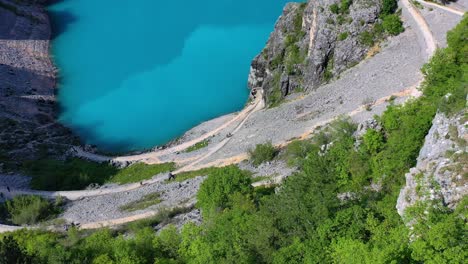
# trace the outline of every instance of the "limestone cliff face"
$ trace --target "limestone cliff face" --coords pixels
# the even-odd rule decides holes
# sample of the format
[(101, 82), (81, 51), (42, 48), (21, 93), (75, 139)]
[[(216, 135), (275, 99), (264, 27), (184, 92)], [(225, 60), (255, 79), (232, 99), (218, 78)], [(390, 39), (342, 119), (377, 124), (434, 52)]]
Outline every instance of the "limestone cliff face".
[(371, 32), (377, 22), (381, 7), (381, 0), (359, 0), (349, 1), (327, 0), (315, 0), (304, 3), (291, 3), (286, 6), (274, 29), (263, 51), (253, 60), (248, 84), (251, 89), (263, 89), (266, 95), (266, 100), (268, 104), (272, 105), (291, 92), (299, 90), (311, 90), (332, 78), (337, 76), (346, 69), (356, 64), (364, 58), (370, 48), (368, 43), (362, 43), (363, 32)]
[(452, 117), (448, 117), (441, 113), (437, 114), (433, 121), (433, 125), (426, 138), (417, 160), (417, 165), (406, 174), (406, 184), (401, 191), (398, 199), (397, 208), (399, 214), (403, 216), (406, 209), (419, 201), (436, 202), (441, 202), (450, 208), (454, 208), (459, 201), (466, 195), (468, 195), (468, 183), (467, 179), (468, 165), (467, 161), (468, 157), (467, 146), (468, 135), (467, 126), (466, 111)]
[(49, 19), (42, 4), (46, 1), (36, 1), (0, 0), (0, 164), (8, 160), (18, 162), (28, 159), (36, 158), (40, 155), (58, 155), (71, 144), (77, 143), (77, 139), (71, 135), (70, 131), (56, 122), (56, 108), (55, 95), (56, 71), (49, 56), (49, 45), (51, 34)]

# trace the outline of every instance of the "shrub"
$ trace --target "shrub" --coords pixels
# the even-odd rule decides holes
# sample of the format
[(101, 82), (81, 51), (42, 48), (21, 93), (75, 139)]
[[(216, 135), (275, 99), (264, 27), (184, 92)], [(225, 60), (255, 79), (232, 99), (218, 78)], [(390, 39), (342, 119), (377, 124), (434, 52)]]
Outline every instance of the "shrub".
[(315, 146), (309, 141), (304, 141), (296, 140), (288, 144), (288, 145), (284, 154), (284, 156), (286, 159), (288, 165), (291, 166), (298, 166), (300, 167), (303, 161), (307, 156), (314, 148)]
[(367, 46), (372, 46), (374, 43), (374, 38), (372, 34), (368, 31), (363, 31), (359, 36), (359, 40), (361, 44), (363, 44)]
[(394, 13), (397, 8), (397, 1), (395, 0), (383, 0), (381, 14), (384, 16), (389, 15), (393, 13)]
[(343, 13), (347, 13), (349, 10), (350, 5), (351, 7), (352, 1), (353, 0), (341, 0), (340, 7), (340, 12)]
[(273, 160), (276, 156), (278, 152), (278, 150), (273, 146), (271, 142), (268, 142), (264, 144), (258, 144), (253, 150), (249, 150), (250, 158), (253, 165), (257, 166), (265, 162)]
[(27, 225), (35, 224), (43, 220), (46, 220), (55, 215), (59, 212), (58, 208), (54, 206), (51, 202), (39, 196), (31, 195), (23, 195), (15, 197), (11, 200), (6, 201), (5, 206), (9, 216), (12, 223), (18, 225)]
[(383, 18), (383, 22), (382, 24), (385, 31), (392, 35), (397, 35), (404, 31), (403, 25), (398, 15), (394, 14), (390, 15), (388, 15)]
[(370, 153), (374, 153), (374, 154), (378, 152), (383, 148), (384, 144), (384, 138), (383, 134), (373, 129), (368, 129), (364, 135), (363, 137), (363, 141), (366, 148)]
[(250, 194), (254, 188), (251, 185), (251, 178), (249, 174), (235, 166), (228, 166), (211, 174), (202, 184), (198, 193), (197, 196), (198, 201), (197, 206), (205, 211), (205, 213), (215, 210), (226, 208), (229, 206), (229, 200), (232, 195), (236, 193), (246, 194)]
[(339, 13), (340, 9), (338, 5), (339, 4), (334, 3), (336, 4), (329, 5), (331, 6), (329, 8), (332, 13), (337, 14)]
[(344, 32), (340, 34), (339, 33), (338, 40), (342, 41), (346, 39), (348, 36), (348, 32)]
[(207, 147), (209, 143), (209, 140), (205, 139), (205, 140), (199, 142), (187, 148), (187, 149), (184, 151), (188, 153), (191, 152)]

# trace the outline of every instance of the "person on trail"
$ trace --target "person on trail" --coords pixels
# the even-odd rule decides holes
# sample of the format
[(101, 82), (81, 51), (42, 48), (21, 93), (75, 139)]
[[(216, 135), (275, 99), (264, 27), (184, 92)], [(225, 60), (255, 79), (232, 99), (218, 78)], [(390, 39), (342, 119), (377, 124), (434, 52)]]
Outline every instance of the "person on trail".
[(175, 175), (171, 172), (169, 172), (168, 179), (169, 181), (174, 180), (175, 180)]
[(11, 192), (10, 189), (9, 185), (8, 187), (7, 185), (7, 191), (10, 192)]

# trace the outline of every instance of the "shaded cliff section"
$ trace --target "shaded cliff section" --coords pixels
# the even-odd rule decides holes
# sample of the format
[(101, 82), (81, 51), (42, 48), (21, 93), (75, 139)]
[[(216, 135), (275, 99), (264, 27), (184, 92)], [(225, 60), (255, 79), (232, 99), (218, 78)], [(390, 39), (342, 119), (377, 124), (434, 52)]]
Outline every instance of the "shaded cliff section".
[(284, 97), (293, 92), (311, 90), (332, 79), (338, 77), (340, 73), (362, 61), (373, 47), (372, 33), (379, 21), (382, 4), (380, 0), (315, 0), (304, 3), (291, 3), (286, 6), (274, 29), (264, 49), (252, 62), (248, 84), (254, 94), (256, 89), (264, 89), (266, 103), (271, 107), (279, 104)]
[(23, 161), (43, 157), (59, 157), (72, 145), (79, 144), (79, 140), (71, 134), (70, 130), (66, 128), (57, 122), (56, 85), (56, 78), (57, 72), (49, 56), (49, 49), (51, 33), (50, 23), (44, 7), (46, 1), (34, 0), (0, 0), (0, 165), (0, 170), (7, 170), (20, 165)]

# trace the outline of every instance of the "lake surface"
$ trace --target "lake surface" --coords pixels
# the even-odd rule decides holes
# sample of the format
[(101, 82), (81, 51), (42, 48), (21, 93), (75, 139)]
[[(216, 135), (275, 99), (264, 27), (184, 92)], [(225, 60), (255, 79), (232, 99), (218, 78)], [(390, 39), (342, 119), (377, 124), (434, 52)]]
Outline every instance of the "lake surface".
[(86, 143), (94, 144), (106, 151), (125, 151), (149, 148), (165, 143), (181, 135), (187, 130), (204, 121), (242, 108), (248, 98), (247, 79), (251, 61), (263, 48), (287, 0), (209, 0), (201, 1), (187, 0), (171, 1), (149, 0), (58, 0), (49, 10), (54, 30), (52, 51), (55, 62), (60, 70), (59, 95), (62, 111), (60, 121), (72, 128)]

